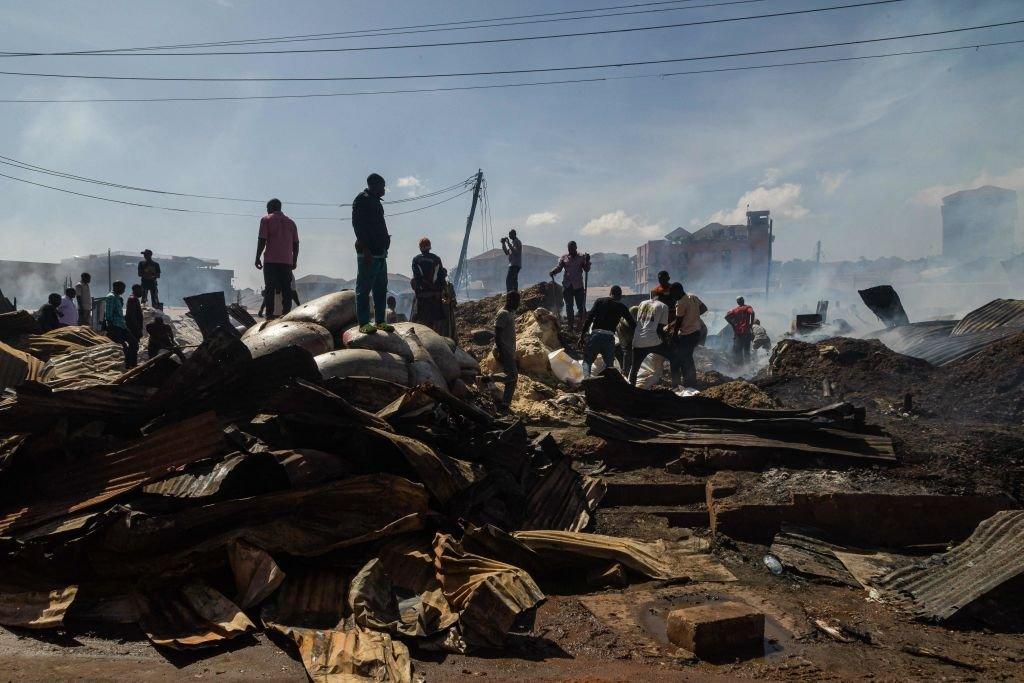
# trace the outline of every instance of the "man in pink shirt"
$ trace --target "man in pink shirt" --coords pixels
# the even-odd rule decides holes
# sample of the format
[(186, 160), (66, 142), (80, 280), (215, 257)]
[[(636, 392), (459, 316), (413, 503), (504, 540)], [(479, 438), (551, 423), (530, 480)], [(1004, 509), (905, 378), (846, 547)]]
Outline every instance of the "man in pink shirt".
[(299, 250), (299, 242), (296, 224), (282, 212), (282, 202), (275, 198), (267, 202), (267, 215), (261, 218), (255, 264), (256, 268), (263, 270), (265, 283), (264, 298), (267, 319), (274, 319), (274, 295), (276, 291), (281, 292), (283, 315), (290, 311), (293, 299), (291, 286), (292, 272), (296, 267)]

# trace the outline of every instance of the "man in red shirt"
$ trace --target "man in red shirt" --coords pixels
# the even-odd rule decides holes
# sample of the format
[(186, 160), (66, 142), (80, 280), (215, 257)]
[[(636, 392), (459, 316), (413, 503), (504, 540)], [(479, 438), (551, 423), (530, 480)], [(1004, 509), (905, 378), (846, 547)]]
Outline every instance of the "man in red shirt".
[(264, 300), (267, 320), (276, 317), (274, 296), (277, 291), (281, 292), (282, 314), (286, 314), (290, 311), (293, 299), (291, 286), (292, 278), (292, 271), (296, 268), (299, 251), (299, 243), (296, 224), (282, 212), (281, 200), (275, 198), (267, 202), (267, 215), (261, 218), (255, 263), (256, 268), (263, 270), (265, 283)]
[(746, 364), (750, 362), (751, 344), (753, 336), (752, 328), (755, 316), (753, 308), (745, 304), (743, 296), (736, 298), (737, 305), (726, 314), (725, 318), (732, 328), (734, 333), (733, 346), (733, 354), (737, 363)]

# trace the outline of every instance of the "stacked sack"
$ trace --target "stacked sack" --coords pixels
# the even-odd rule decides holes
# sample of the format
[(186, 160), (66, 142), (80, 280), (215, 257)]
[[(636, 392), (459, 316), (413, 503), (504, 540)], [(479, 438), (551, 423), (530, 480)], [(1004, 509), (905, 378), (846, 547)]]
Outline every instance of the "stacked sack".
[(255, 358), (286, 346), (299, 346), (313, 354), (323, 379), (359, 376), (375, 377), (408, 386), (415, 386), (426, 382), (458, 392), (479, 373), (479, 365), (475, 359), (448, 338), (442, 336), (427, 326), (415, 323), (396, 323), (394, 333), (376, 332), (370, 335), (359, 332), (356, 320), (354, 291), (348, 290), (317, 298), (291, 311), (279, 319), (258, 324), (246, 330), (241, 338)]

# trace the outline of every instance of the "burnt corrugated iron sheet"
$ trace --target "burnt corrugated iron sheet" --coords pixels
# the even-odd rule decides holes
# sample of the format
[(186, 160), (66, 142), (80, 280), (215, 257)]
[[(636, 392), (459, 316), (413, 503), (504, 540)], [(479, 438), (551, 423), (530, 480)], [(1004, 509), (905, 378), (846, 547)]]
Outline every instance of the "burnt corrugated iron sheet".
[(25, 490), (37, 491), (33, 499), (20, 502), (0, 515), (0, 533), (8, 533), (12, 530), (22, 529), (95, 506), (196, 461), (213, 456), (223, 445), (223, 432), (216, 415), (211, 412), (194, 417), (158, 431), (123, 450), (83, 457), (67, 462), (53, 463), (32, 473), (33, 481), (26, 483)]
[(120, 345), (112, 343), (107, 338), (106, 343), (55, 357), (45, 363), (40, 374), (42, 381), (49, 383), (54, 383), (69, 380), (83, 380), (92, 379), (109, 382), (119, 376), (124, 370), (124, 353)]
[(1005, 327), (1024, 330), (1024, 300), (1014, 299), (996, 299), (967, 314), (951, 332), (951, 336), (955, 337), (975, 332)]
[(958, 336), (950, 336), (950, 332), (958, 323), (954, 321), (933, 321), (903, 326), (873, 333), (866, 337), (878, 339), (889, 348), (898, 353), (925, 360), (937, 366), (945, 365), (954, 361), (969, 357), (1000, 340), (1019, 333), (1021, 329), (1010, 327), (1000, 327), (972, 332)]
[(912, 602), (914, 610), (920, 617), (936, 620), (947, 620), (974, 601), (1014, 578), (1024, 574), (1024, 509), (999, 512), (980, 523), (974, 532), (966, 541), (949, 552), (933, 556), (927, 560), (892, 572), (878, 581), (879, 587), (906, 597)]
[(42, 361), (12, 347), (0, 342), (0, 390), (9, 387), (15, 387), (27, 380), (37, 380), (43, 367)]

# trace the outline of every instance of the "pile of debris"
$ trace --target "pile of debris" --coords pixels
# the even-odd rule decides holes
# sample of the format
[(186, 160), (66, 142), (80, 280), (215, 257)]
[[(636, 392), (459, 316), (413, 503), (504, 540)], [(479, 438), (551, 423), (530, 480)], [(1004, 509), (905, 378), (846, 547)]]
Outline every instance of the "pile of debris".
[[(505, 295), (495, 295), (481, 299), (459, 303), (456, 310), (457, 343), (479, 360), (484, 360), (493, 346), (493, 334), (495, 318), (505, 304)], [(542, 308), (557, 315), (561, 308), (562, 295), (561, 286), (553, 282), (540, 282), (520, 291), (520, 306), (516, 313), (517, 318), (522, 318), (523, 314)]]
[[(711, 574), (724, 581), (732, 576), (708, 557), (706, 542), (665, 547), (584, 533), (605, 490), (599, 480), (577, 473), (550, 436), (530, 439), (520, 419), (495, 417), (474, 401), (457, 398), (440, 382), (399, 382), (335, 374), (339, 361), (323, 357), (362, 350), (329, 351), (349, 298), (333, 295), (298, 313), (321, 323), (284, 319), (239, 333), (224, 327), (205, 329), (206, 340), (183, 360), (166, 353), (110, 380), (93, 376), (69, 388), (34, 379), (22, 381), (0, 401), (0, 486), (6, 503), (0, 513), (0, 625), (38, 629), (76, 629), (99, 623), (136, 624), (157, 647), (187, 649), (215, 645), (267, 628), (292, 640), (313, 680), (339, 675), (409, 682), (412, 650), (455, 652), (500, 648), (545, 598), (543, 586), (565, 584), (566, 576), (608, 573), (620, 578), (682, 580)], [(430, 345), (417, 325), (395, 338)], [(434, 356), (415, 349), (407, 368)], [(348, 345), (370, 341), (342, 333)]]

